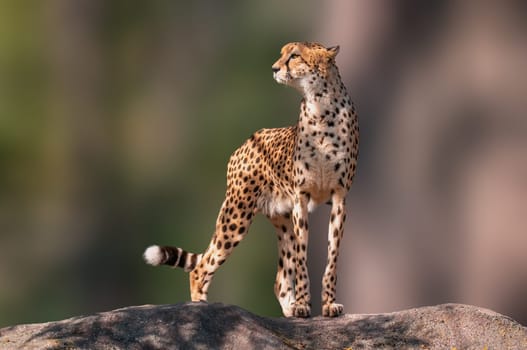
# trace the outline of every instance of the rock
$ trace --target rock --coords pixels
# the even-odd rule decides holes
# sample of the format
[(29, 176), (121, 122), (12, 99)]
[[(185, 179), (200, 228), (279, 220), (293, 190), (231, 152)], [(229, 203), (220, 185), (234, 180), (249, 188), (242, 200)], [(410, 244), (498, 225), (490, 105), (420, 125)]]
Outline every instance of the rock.
[(77, 317), (61, 321), (38, 324), (21, 325), (0, 329), (0, 349), (227, 349), (432, 349), (489, 349), (527, 349), (527, 328), (506, 317), (488, 310), (466, 305), (450, 304), (412, 309), (393, 313), (365, 315), (346, 315), (333, 319), (318, 317), (307, 319), (266, 318), (254, 315), (238, 307), (219, 304), (183, 303), (175, 305), (154, 306), (150, 305), (125, 308), (89, 316)]

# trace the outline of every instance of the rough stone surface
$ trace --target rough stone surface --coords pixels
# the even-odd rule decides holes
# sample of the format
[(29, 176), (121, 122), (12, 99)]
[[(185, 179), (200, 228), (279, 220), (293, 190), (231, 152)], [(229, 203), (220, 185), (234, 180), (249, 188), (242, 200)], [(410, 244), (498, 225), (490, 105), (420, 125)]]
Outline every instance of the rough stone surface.
[(332, 319), (318, 317), (307, 319), (264, 318), (252, 314), (238, 307), (219, 304), (184, 303), (175, 305), (154, 306), (150, 305), (125, 308), (84, 317), (77, 317), (61, 321), (38, 324), (21, 325), (0, 329), (0, 349), (249, 349), (458, 349), (527, 349), (527, 328), (506, 317), (488, 310), (466, 305), (450, 304), (412, 309), (393, 313), (365, 315), (346, 315)]

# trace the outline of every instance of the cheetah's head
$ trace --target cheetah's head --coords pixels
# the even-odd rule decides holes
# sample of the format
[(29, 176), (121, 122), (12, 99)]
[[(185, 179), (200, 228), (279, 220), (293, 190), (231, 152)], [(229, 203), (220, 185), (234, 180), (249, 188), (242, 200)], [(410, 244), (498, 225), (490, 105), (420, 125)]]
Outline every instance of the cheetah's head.
[(317, 43), (297, 42), (285, 44), (281, 50), (281, 56), (272, 66), (274, 79), (279, 83), (291, 86), (296, 88), (304, 93), (309, 86), (326, 79), (332, 67), (335, 67), (335, 58), (339, 50), (338, 46), (327, 48)]

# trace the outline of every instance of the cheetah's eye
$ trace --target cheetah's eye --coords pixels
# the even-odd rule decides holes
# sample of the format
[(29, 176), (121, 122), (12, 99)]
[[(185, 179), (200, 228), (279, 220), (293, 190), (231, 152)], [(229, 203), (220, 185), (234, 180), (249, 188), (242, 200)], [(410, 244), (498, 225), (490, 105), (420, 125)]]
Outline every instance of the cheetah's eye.
[(300, 57), (300, 55), (295, 53), (291, 53), (286, 62), (286, 65), (289, 65), (289, 62), (293, 59)]

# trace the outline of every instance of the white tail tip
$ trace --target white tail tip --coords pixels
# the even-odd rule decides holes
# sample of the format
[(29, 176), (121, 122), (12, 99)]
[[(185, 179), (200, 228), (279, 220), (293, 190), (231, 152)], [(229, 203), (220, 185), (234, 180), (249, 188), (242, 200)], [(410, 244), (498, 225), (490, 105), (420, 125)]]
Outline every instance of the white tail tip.
[(156, 245), (154, 245), (149, 247), (144, 251), (143, 257), (146, 263), (150, 265), (157, 266), (161, 265), (163, 261), (164, 257), (164, 255), (160, 247)]

